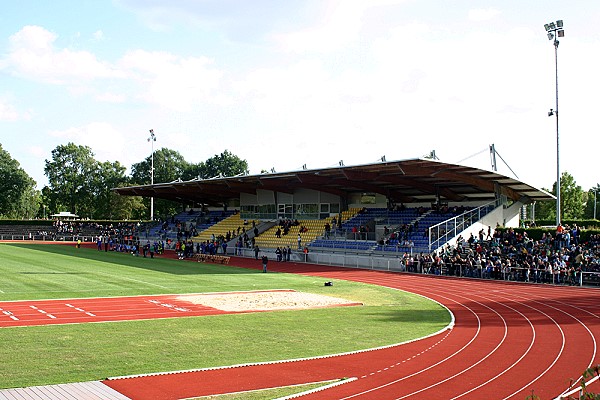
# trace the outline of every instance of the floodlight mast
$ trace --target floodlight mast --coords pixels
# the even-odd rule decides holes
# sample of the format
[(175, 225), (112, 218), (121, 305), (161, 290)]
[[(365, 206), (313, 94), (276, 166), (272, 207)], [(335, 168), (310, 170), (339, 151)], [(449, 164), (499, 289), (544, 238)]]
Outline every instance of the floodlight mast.
[(558, 227), (561, 223), (561, 187), (560, 164), (559, 139), (559, 125), (558, 102), (558, 72), (557, 51), (559, 43), (558, 37), (564, 37), (563, 20), (558, 20), (555, 22), (551, 22), (544, 25), (549, 40), (553, 40), (555, 51), (555, 84), (556, 102), (554, 111), (552, 108), (548, 114), (550, 116), (554, 115), (556, 118), (556, 164), (557, 168), (556, 191), (556, 224)]
[[(150, 134), (150, 137), (146, 140), (151, 143), (151, 185), (153, 185), (154, 181), (154, 153), (153, 146), (156, 139), (153, 129), (149, 129)], [(150, 199), (150, 220), (153, 221), (154, 219), (154, 208), (153, 195)]]

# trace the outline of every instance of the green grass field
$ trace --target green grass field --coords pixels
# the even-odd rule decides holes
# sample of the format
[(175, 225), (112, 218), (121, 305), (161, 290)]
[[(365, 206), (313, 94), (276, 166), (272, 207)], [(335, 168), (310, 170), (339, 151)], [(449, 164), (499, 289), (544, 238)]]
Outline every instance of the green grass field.
[(365, 284), (337, 280), (333, 287), (323, 287), (323, 279), (280, 273), (262, 274), (257, 270), (180, 261), (162, 258), (151, 259), (62, 245), (0, 244), (0, 301), (14, 300), (121, 296), (130, 295), (216, 292), (250, 290), (287, 289), (329, 295), (362, 302), (365, 306), (164, 319), (85, 324), (0, 328), (0, 388), (7, 388), (104, 379), (113, 376), (210, 367), (273, 360), (278, 360), (344, 352), (402, 342), (440, 330), (451, 321), (448, 312), (438, 304), (404, 292)]

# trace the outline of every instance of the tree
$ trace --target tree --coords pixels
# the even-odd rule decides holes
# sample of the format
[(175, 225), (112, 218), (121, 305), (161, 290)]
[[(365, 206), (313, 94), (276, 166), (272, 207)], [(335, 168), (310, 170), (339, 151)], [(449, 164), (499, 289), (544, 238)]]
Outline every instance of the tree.
[(215, 155), (199, 165), (199, 172), (198, 176), (204, 179), (218, 176), (229, 177), (241, 174), (248, 174), (248, 164), (246, 160), (243, 160), (229, 152), (227, 149), (219, 155)]
[[(180, 179), (184, 176), (185, 171), (189, 169), (189, 164), (179, 152), (166, 148), (162, 148), (154, 152), (154, 183), (165, 183), (174, 181)], [(142, 161), (132, 165), (131, 170), (132, 183), (138, 185), (146, 185), (151, 183), (151, 174), (152, 156), (149, 156)]]
[[(561, 220), (567, 220), (580, 219), (584, 217), (586, 195), (580, 186), (576, 184), (575, 179), (567, 172), (563, 172), (561, 176)], [(547, 219), (549, 220), (556, 219), (556, 201), (548, 201), (541, 203), (536, 213), (536, 219)], [(556, 181), (553, 185), (552, 190), (544, 189), (550, 193), (556, 193)]]
[[(93, 217), (96, 219), (112, 219), (119, 215), (132, 215), (132, 210), (126, 210), (121, 207), (128, 207), (128, 203), (116, 201), (115, 197), (119, 197), (112, 189), (120, 186), (124, 186), (129, 181), (125, 174), (126, 168), (117, 161), (115, 162), (104, 162), (98, 163), (98, 172), (94, 176), (93, 186), (94, 190), (94, 210)], [(125, 217), (118, 219), (124, 219)]]
[(58, 145), (52, 152), (52, 161), (46, 160), (44, 172), (49, 182), (48, 190), (43, 190), (44, 196), (49, 198), (52, 212), (68, 211), (90, 217), (94, 214), (94, 203), (96, 174), (98, 169), (98, 163), (94, 158), (94, 154), (89, 146), (80, 146), (72, 143), (65, 145)]
[(108, 207), (110, 214), (106, 217), (110, 219), (131, 220), (139, 220), (147, 218), (147, 209), (143, 202), (142, 197), (136, 196), (122, 196), (112, 191), (108, 197)]
[(42, 199), (40, 191), (35, 189), (33, 185), (26, 188), (23, 192), (19, 202), (17, 206), (17, 211), (13, 218), (27, 219), (31, 219), (37, 217), (42, 217), (40, 211), (42, 210), (41, 205), (42, 204), (41, 199)]
[[(188, 163), (179, 152), (166, 148), (162, 148), (154, 152), (154, 183), (163, 183), (172, 182), (182, 178), (190, 168)], [(132, 165), (132, 172), (131, 176), (133, 184), (142, 185), (147, 185), (151, 183), (151, 174), (152, 156), (149, 156), (141, 162)], [(166, 218), (168, 216), (177, 213), (179, 207), (178, 203), (172, 201), (161, 199), (155, 199), (155, 206), (156, 214), (161, 215)], [(146, 198), (143, 201), (147, 206), (148, 211), (150, 208), (149, 203), (150, 199)]]
[(30, 218), (36, 215), (39, 204), (37, 200), (35, 187), (36, 183), (20, 166), (18, 162), (10, 156), (8, 152), (4, 150), (0, 143), (0, 216), (8, 218)]
[(585, 213), (584, 215), (586, 219), (592, 219), (596, 218), (597, 219), (600, 215), (600, 209), (597, 203), (599, 199), (598, 196), (598, 192), (600, 189), (600, 185), (596, 184), (595, 188), (591, 188), (587, 193), (586, 192), (587, 196), (585, 204)]

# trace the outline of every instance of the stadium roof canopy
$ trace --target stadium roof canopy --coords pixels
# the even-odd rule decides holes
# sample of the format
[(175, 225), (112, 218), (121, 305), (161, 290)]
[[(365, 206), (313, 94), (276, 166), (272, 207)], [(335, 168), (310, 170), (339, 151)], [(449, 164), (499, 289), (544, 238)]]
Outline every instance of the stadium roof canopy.
[(259, 189), (275, 191), (290, 194), (301, 188), (315, 190), (345, 197), (352, 193), (375, 193), (383, 195), (397, 203), (426, 203), (440, 201), (452, 202), (493, 201), (498, 193), (506, 196), (510, 199), (526, 203), (556, 199), (553, 195), (515, 179), (493, 172), (466, 166), (446, 163), (434, 160), (418, 158), (403, 160), (351, 166), (344, 166), (286, 172), (201, 179), (119, 188), (114, 189), (119, 195), (152, 197), (197, 204), (220, 205), (245, 193), (255, 195)]

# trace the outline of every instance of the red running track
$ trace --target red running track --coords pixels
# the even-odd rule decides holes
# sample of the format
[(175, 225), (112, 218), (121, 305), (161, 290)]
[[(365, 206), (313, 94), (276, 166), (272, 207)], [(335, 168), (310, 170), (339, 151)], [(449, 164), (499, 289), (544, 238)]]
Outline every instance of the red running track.
[[(597, 352), (597, 343), (600, 336), (600, 291), (592, 289), (521, 284), (491, 281), (467, 280), (290, 263), (271, 263), (270, 270), (318, 276), (330, 280), (340, 279), (374, 284), (404, 290), (431, 298), (446, 306), (455, 316), (454, 327), (431, 337), (405, 344), (363, 352), (320, 358), (268, 364), (258, 364), (193, 371), (110, 379), (103, 382), (133, 399), (176, 399), (267, 388), (353, 377), (345, 383), (302, 396), (308, 399), (397, 399), (413, 398), (442, 399), (524, 399), (533, 393), (543, 399), (553, 398), (564, 392), (585, 369), (600, 362)], [(235, 259), (232, 264), (259, 268), (255, 260)], [(590, 388), (598, 389), (597, 383)]]
[[(186, 298), (191, 294), (175, 294), (171, 295), (157, 295), (91, 298), (8, 301), (0, 302), (0, 327), (32, 326), (60, 324), (74, 324), (96, 322), (107, 322), (201, 316), (223, 314), (236, 314), (266, 311), (264, 310), (227, 311), (194, 303)], [(347, 303), (339, 306), (355, 306), (361, 303)], [(269, 290), (269, 292), (280, 291), (290, 291), (288, 290)], [(220, 293), (211, 293), (218, 296)]]
[(133, 320), (184, 317), (210, 315), (231, 313), (200, 305), (179, 299), (177, 294), (168, 296), (139, 296), (104, 298), (91, 298), (73, 299), (12, 301), (0, 302), (0, 327), (45, 325)]

